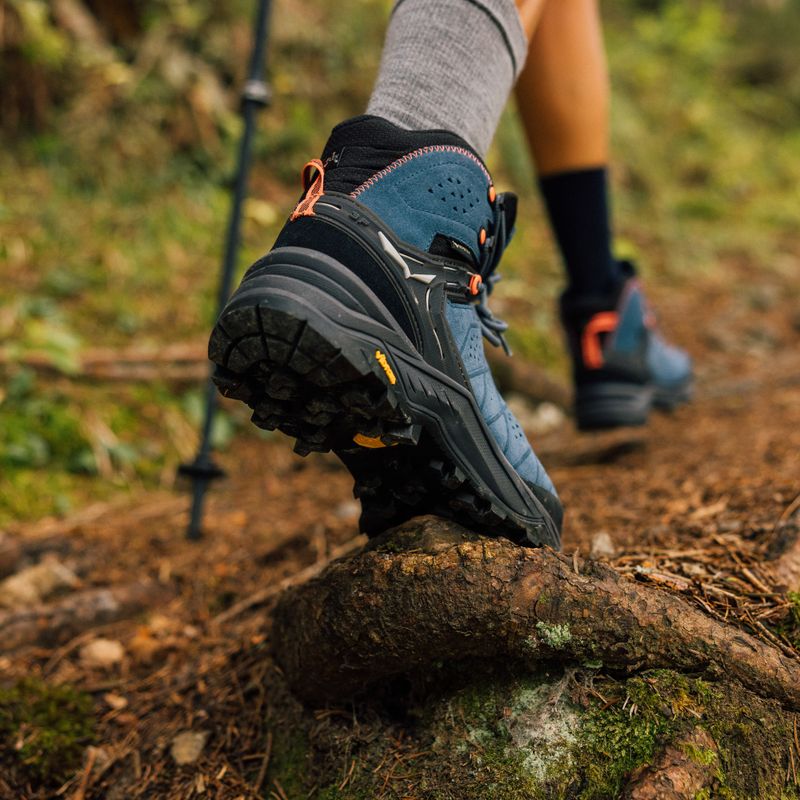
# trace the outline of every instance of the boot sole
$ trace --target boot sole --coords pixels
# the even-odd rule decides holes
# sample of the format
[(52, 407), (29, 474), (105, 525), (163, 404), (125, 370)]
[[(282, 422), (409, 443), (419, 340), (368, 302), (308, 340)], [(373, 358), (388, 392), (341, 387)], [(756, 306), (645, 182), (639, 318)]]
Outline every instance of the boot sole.
[(577, 427), (583, 431), (600, 430), (622, 427), (638, 427), (646, 424), (652, 409), (668, 412), (690, 401), (692, 394), (691, 381), (672, 389), (656, 388), (650, 385), (643, 385), (618, 382), (608, 382), (584, 385), (576, 390), (575, 410)]
[[(303, 267), (282, 260), (279, 276), (268, 272), (246, 280), (229, 303), (212, 332), (208, 355), (217, 366), (213, 380), (223, 395), (243, 401), (253, 409), (252, 422), (267, 430), (277, 429), (296, 439), (296, 453), (334, 451), (355, 477), (354, 495), (362, 502), (361, 530), (373, 536), (418, 514), (429, 513), (451, 518), (483, 533), (505, 536), (522, 544), (560, 546), (559, 527), (539, 500), (502, 458), (469, 391), (427, 364), (399, 333), (360, 312), (361, 306), (342, 289), (343, 275), (335, 298), (309, 280), (307, 251)], [(329, 275), (333, 267), (329, 258), (324, 265)], [(272, 268), (281, 255), (275, 250)]]

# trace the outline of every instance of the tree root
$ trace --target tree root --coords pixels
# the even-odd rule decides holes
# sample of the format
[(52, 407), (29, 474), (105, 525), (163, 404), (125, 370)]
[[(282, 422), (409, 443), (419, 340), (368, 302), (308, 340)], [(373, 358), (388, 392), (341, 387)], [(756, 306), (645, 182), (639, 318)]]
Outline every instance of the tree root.
[(800, 662), (738, 629), (716, 621), (675, 595), (625, 579), (607, 566), (560, 555), (548, 549), (522, 549), (502, 539), (488, 539), (469, 533), (456, 524), (425, 516), (381, 536), (353, 557), (334, 562), (315, 580), (286, 592), (275, 609), (274, 650), (293, 691), (312, 704), (353, 695), (372, 683), (438, 662), (472, 657), (517, 660), (528, 665), (550, 660), (601, 665), (608, 669), (628, 673), (661, 667), (736, 680), (759, 696), (776, 700), (787, 709), (800, 709)]

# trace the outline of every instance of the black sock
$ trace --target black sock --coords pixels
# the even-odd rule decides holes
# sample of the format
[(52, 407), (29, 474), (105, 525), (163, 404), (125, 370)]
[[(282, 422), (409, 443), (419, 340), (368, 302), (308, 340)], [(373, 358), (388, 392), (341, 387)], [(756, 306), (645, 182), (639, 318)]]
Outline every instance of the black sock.
[(606, 294), (615, 291), (622, 278), (611, 248), (611, 232), (609, 214), (607, 168), (592, 168), (558, 173), (542, 177), (539, 184), (569, 279), (568, 294), (573, 296)]

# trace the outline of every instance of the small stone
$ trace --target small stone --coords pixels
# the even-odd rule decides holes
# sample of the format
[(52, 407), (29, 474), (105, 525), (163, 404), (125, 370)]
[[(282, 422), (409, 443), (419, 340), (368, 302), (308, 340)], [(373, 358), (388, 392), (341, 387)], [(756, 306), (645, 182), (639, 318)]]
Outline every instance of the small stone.
[(102, 696), (105, 703), (113, 709), (118, 711), (126, 708), (128, 704), (128, 700), (124, 697), (118, 694), (110, 692)]
[(47, 558), (41, 562), (25, 569), (7, 578), (0, 583), (0, 607), (12, 607), (37, 604), (55, 592), (61, 589), (74, 587), (78, 582), (77, 576), (67, 567), (54, 558)]
[(612, 538), (606, 531), (601, 531), (593, 535), (591, 542), (589, 559), (597, 561), (612, 559), (616, 554), (616, 549)]
[(171, 746), (171, 754), (175, 762), (179, 765), (188, 765), (196, 762), (200, 756), (204, 748), (209, 736), (209, 732), (205, 731), (185, 731), (176, 735), (172, 741)]
[(536, 423), (534, 427), (535, 432), (541, 434), (548, 433), (561, 427), (565, 422), (567, 418), (563, 410), (555, 404), (548, 402), (543, 402), (537, 406), (536, 413)]
[(89, 642), (80, 649), (80, 659), (84, 666), (92, 668), (97, 668), (106, 669), (120, 663), (124, 657), (125, 653), (125, 649), (119, 641), (102, 638), (98, 638)]

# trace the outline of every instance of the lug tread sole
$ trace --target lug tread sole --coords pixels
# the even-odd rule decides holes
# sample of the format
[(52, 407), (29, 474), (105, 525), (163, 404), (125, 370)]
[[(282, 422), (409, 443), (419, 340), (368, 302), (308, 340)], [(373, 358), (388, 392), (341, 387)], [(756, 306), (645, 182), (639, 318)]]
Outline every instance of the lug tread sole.
[[(322, 334), (309, 322), (261, 303), (225, 311), (213, 330), (209, 345), (209, 357), (216, 365), (213, 380), (222, 395), (242, 401), (252, 409), (252, 422), (265, 430), (278, 430), (295, 439), (295, 452), (304, 456), (312, 452), (336, 452), (355, 479), (354, 494), (362, 503), (361, 530), (373, 536), (416, 515), (430, 513), (450, 518), (487, 534), (505, 536), (521, 544), (539, 544), (537, 528), (526, 532), (500, 506), (488, 500), (426, 430), (414, 421), (371, 352), (359, 343), (334, 344), (335, 336)], [(357, 434), (382, 441), (386, 447), (371, 449), (356, 445), (352, 438)]]

